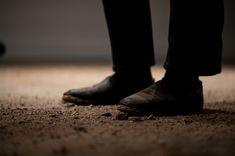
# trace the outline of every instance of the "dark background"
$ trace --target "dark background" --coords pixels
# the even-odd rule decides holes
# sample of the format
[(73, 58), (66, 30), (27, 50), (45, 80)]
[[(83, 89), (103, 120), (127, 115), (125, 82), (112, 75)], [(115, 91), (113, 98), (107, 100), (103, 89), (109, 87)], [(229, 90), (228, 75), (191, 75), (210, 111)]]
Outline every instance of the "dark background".
[[(4, 57), (0, 58), (0, 63), (4, 64), (7, 63), (89, 63), (94, 62), (107, 63), (111, 63), (111, 52), (107, 29), (104, 17), (103, 9), (101, 0), (0, 0), (0, 41), (4, 42), (7, 48), (7, 52)], [(169, 14), (169, 0), (151, 0), (151, 8), (154, 33), (155, 55), (157, 63), (163, 63), (167, 49), (167, 41)], [(234, 21), (235, 4), (235, 0), (225, 0), (225, 18), (224, 41), (224, 48), (223, 59), (224, 63), (233, 63), (235, 59), (235, 42), (235, 19)]]

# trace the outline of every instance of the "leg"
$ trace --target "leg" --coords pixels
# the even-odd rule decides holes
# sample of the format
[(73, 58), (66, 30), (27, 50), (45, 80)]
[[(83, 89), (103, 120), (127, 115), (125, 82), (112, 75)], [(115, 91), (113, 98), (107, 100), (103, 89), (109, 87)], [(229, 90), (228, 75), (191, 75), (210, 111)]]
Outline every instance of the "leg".
[(163, 79), (157, 82), (148, 88), (122, 100), (119, 102), (124, 106), (119, 109), (122, 111), (132, 113), (144, 112), (145, 113), (171, 113), (175, 114), (182, 113), (193, 113), (202, 110), (203, 106), (203, 99), (202, 84), (198, 77), (201, 75), (213, 75), (219, 73), (221, 70), (222, 35), (223, 25), (223, 0), (210, 0), (204, 1), (200, 0), (194, 1), (182, 0), (184, 1), (171, 0), (171, 11), (169, 37), (169, 48), (166, 62), (165, 63), (166, 73)]
[(207, 1), (199, 0), (189, 1), (185, 0), (181, 1), (171, 0), (171, 12), (169, 34), (169, 46), (167, 58), (165, 64), (165, 69), (171, 71), (175, 71), (183, 73), (191, 73), (199, 75), (213, 75), (221, 72), (221, 65), (222, 43), (222, 35), (224, 19), (223, 6), (223, 0), (205, 0)]
[(111, 41), (112, 52), (113, 64), (114, 71), (127, 70), (127, 69), (134, 70), (139, 70), (143, 68), (150, 68), (150, 66), (154, 64), (154, 58), (151, 21), (149, 1), (147, 0), (129, 0), (125, 1), (121, 0), (103, 0), (104, 7), (107, 24)]
[(151, 85), (153, 81), (151, 74), (150, 66), (154, 64), (154, 58), (151, 27), (150, 13), (149, 4), (148, 0), (130, 0), (126, 1), (118, 0), (103, 0), (104, 8), (110, 36), (112, 49), (113, 63), (113, 68), (115, 73), (99, 83), (94, 86), (85, 88), (77, 89), (73, 89), (68, 91), (64, 94), (63, 99), (66, 102), (70, 102), (82, 105), (91, 104), (113, 104), (117, 103), (121, 99), (139, 91)]

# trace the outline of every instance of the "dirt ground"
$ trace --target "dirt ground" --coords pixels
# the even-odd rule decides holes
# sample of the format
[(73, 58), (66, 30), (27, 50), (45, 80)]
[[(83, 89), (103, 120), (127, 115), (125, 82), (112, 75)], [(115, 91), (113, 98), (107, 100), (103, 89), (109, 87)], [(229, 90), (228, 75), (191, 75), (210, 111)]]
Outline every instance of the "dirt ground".
[[(89, 65), (91, 66), (68, 66), (63, 65), (37, 66), (6, 66), (0, 65), (0, 156), (32, 156), (69, 155), (84, 156), (101, 155), (120, 156), (131, 155), (138, 156), (143, 155), (154, 156), (158, 155), (162, 156), (175, 155), (235, 155), (235, 68), (229, 67), (224, 67), (223, 73), (219, 75), (211, 77), (202, 77), (204, 84), (205, 108), (202, 113), (192, 115), (128, 117), (128, 120), (119, 120), (115, 118), (118, 113), (116, 105), (112, 106), (78, 106), (64, 105), (61, 101), (61, 97), (63, 92), (71, 88), (83, 87), (96, 83), (112, 73), (110, 66)], [(157, 67), (153, 69), (153, 74), (156, 80), (160, 79), (164, 72), (162, 68)]]

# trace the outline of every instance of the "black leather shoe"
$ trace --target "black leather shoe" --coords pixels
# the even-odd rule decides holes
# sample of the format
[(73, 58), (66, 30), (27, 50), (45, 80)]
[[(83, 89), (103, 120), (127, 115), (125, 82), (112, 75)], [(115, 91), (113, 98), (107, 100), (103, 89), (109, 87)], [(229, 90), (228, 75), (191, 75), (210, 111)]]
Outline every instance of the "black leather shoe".
[(118, 109), (123, 112), (129, 113), (131, 115), (146, 115), (150, 114), (163, 115), (189, 114), (201, 111), (203, 107), (203, 95), (202, 82), (198, 80), (197, 82), (192, 85), (194, 87), (180, 87), (179, 83), (178, 88), (172, 87), (168, 83), (163, 80), (160, 80), (149, 87), (137, 93), (123, 99), (119, 102), (122, 106)]
[(93, 86), (85, 88), (78, 89), (74, 89), (70, 90), (65, 93), (64, 92), (63, 98), (62, 98), (64, 102), (69, 102), (74, 103), (80, 105), (86, 105), (93, 104), (97, 105), (110, 104), (118, 104), (118, 103), (121, 99), (137, 92), (149, 86), (154, 83), (154, 81), (151, 76), (151, 78), (143, 78), (137, 77), (136, 79), (132, 79), (127, 77), (121, 77), (116, 74), (113, 74), (113, 75), (106, 78), (104, 80), (97, 84)]

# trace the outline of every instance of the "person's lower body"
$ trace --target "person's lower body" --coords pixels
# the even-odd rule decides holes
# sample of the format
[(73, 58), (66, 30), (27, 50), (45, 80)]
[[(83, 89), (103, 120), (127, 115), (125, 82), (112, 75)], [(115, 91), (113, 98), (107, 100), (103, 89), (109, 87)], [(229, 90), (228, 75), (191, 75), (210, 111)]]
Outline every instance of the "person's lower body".
[(85, 88), (78, 89), (74, 89), (70, 90), (63, 95), (63, 100), (66, 102), (72, 102), (80, 105), (95, 104), (118, 104), (120, 100), (141, 90), (148, 87), (154, 83), (151, 73), (151, 66), (154, 65), (154, 55), (152, 35), (151, 17), (150, 14), (149, 2), (141, 0), (133, 1), (103, 0), (104, 9), (110, 37), (111, 41), (112, 52), (113, 68), (114, 74), (108, 77), (103, 81), (93, 86)]
[[(107, 89), (107, 84), (98, 85), (98, 88), (92, 87), (82, 91), (78, 90), (67, 92), (66, 96), (70, 95), (74, 95), (75, 99), (84, 99), (80, 95), (86, 93), (85, 99), (96, 101), (97, 97), (101, 103), (109, 97), (116, 100), (109, 100), (113, 103), (119, 102), (123, 107), (120, 108), (121, 111), (128, 112), (143, 110), (150, 112), (154, 111), (173, 112), (183, 112), (183, 113), (200, 111), (203, 106), (203, 101), (202, 84), (198, 76), (208, 76), (217, 74), (221, 72), (222, 35), (223, 25), (223, 0), (193, 1), (183, 1), (171, 0), (171, 8), (169, 34), (169, 47), (167, 57), (164, 66), (166, 73), (163, 79), (153, 84), (151, 75), (150, 68), (154, 63), (154, 58), (149, 0), (131, 0), (127, 1), (111, 0), (103, 0), (105, 14), (111, 41), (113, 64), (113, 69), (117, 78), (118, 82), (114, 81), (120, 86), (125, 86), (117, 89), (114, 87)], [(120, 95), (123, 89), (132, 91)], [(136, 88), (132, 90), (129, 88)], [(104, 88), (107, 90), (102, 90)]]
[(135, 94), (121, 100), (120, 104), (124, 105), (119, 110), (126, 112), (135, 114), (140, 112), (149, 113), (169, 113), (173, 114), (182, 113), (191, 113), (201, 111), (203, 107), (203, 92), (202, 83), (199, 79), (199, 76), (208, 76), (217, 74), (221, 72), (222, 37), (223, 23), (223, 0), (191, 1), (183, 0), (184, 1), (171, 0), (170, 3), (171, 11), (170, 15), (169, 38), (168, 37), (169, 46), (166, 60), (164, 66), (166, 70), (165, 76), (159, 81), (147, 88)]

